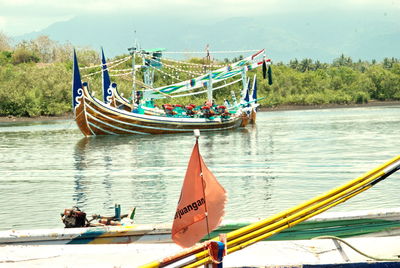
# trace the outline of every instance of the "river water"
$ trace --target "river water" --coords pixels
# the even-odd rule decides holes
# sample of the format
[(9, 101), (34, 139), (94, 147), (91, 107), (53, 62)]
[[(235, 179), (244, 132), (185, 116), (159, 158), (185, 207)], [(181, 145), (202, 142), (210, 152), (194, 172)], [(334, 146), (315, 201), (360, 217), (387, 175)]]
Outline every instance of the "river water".
[[(192, 134), (143, 136), (117, 136), (84, 138), (72, 120), (51, 121), (7, 123), (0, 123), (0, 230), (64, 227), (59, 217), (64, 208), (77, 206), (89, 214), (111, 216), (114, 212), (114, 204), (121, 204), (122, 213), (128, 213), (132, 207), (136, 207), (136, 223), (161, 223), (172, 222), (187, 165), (195, 140)], [(258, 112), (257, 126), (226, 132), (203, 133), (199, 141), (201, 154), (209, 168), (228, 192), (225, 220), (231, 220), (263, 218), (298, 204), (355, 178), (398, 155), (400, 150), (400, 106), (354, 108), (292, 111)], [(347, 211), (398, 207), (400, 203), (400, 174), (395, 174), (371, 189), (336, 207), (332, 211)]]

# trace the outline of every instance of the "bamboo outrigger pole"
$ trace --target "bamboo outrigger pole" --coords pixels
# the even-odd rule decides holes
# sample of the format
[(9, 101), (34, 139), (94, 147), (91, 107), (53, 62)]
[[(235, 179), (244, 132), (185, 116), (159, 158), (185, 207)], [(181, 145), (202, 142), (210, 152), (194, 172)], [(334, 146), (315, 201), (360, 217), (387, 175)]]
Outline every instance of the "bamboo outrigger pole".
[[(304, 203), (270, 217), (266, 219), (231, 232), (227, 234), (227, 255), (257, 242), (265, 239), (281, 231), (297, 224), (325, 211), (337, 205), (346, 201), (356, 195), (370, 188), (379, 182), (385, 179), (400, 169), (400, 156), (397, 156), (384, 164), (347, 183), (324, 194), (311, 199)], [(211, 260), (206, 250), (195, 253), (194, 252), (186, 254), (185, 257), (192, 255), (191, 261), (183, 267), (196, 267), (203, 264), (209, 263)], [(168, 263), (154, 262), (142, 267), (163, 267)], [(218, 240), (217, 237), (212, 240)]]

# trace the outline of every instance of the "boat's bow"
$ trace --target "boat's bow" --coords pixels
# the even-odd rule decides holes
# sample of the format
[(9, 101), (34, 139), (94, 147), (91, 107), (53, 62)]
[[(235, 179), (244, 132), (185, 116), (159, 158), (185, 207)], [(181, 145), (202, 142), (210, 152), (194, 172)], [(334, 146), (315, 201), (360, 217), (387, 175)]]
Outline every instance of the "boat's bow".
[(85, 95), (84, 91), (88, 92), (87, 91), (87, 83), (82, 83), (77, 59), (75, 50), (74, 49), (73, 58), (73, 73), (72, 96), (72, 103), (74, 115), (74, 118), (79, 128), (84, 135), (88, 136), (92, 135), (90, 129), (89, 130), (85, 110)]

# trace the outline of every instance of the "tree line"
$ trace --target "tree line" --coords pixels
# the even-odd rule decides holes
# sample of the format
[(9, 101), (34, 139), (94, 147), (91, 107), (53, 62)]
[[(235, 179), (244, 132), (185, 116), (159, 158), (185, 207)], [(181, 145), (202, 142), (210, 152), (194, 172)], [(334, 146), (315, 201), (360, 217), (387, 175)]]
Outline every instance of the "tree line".
[[(267, 80), (258, 79), (258, 87), (259, 97), (267, 97), (261, 103), (263, 107), (285, 105), (310, 105), (366, 103), (374, 100), (385, 101), (400, 100), (400, 60), (396, 58), (386, 58), (381, 61), (355, 61), (350, 57), (341, 55), (330, 63), (326, 63), (309, 59), (294, 59), (287, 63), (277, 62), (272, 63), (273, 84), (269, 85)], [(44, 35), (29, 41), (22, 41), (13, 46), (11, 40), (6, 35), (0, 32), (0, 116), (26, 116), (31, 117), (43, 115), (52, 116), (62, 115), (71, 112), (72, 43), (61, 44)], [(90, 48), (77, 48), (80, 66), (97, 66), (100, 64), (99, 53)], [(119, 91), (130, 97), (132, 85), (131, 77), (127, 77), (113, 77), (113, 81), (117, 82)], [(87, 78), (91, 89), (97, 91), (95, 96), (100, 97), (101, 73)], [(240, 90), (242, 85), (238, 84), (215, 93), (216, 102), (222, 103), (223, 99), (229, 96), (232, 89)], [(155, 73), (155, 86), (170, 84), (177, 81), (160, 73)], [(184, 103), (203, 103), (205, 98), (203, 94), (173, 101)], [(174, 76), (183, 80), (190, 78), (186, 73), (175, 71)], [(258, 78), (262, 78), (261, 67), (248, 73), (251, 78), (255, 72)], [(131, 67), (132, 62), (127, 62), (120, 66), (121, 69)], [(203, 59), (187, 59), (188, 62), (201, 63)], [(229, 60), (225, 59), (214, 64), (229, 64)], [(112, 61), (128, 55), (122, 55), (108, 60)], [(173, 100), (167, 99), (160, 102), (170, 102)], [(98, 70), (94, 67), (92, 71)]]

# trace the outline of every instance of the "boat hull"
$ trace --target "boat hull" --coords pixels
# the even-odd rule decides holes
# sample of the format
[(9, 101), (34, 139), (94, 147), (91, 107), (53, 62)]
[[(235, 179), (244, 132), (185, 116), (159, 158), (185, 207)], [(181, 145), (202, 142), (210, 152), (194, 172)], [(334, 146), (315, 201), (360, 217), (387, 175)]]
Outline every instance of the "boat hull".
[[(171, 243), (171, 225), (167, 224), (135, 224), (137, 225), (119, 226), (107, 226), (83, 228), (23, 230), (19, 231), (13, 230), (0, 232), (0, 245), (11, 244), (15, 245), (20, 244), (26, 245), (31, 244), (35, 245), (46, 244), (117, 244), (140, 243)], [(400, 235), (400, 209), (393, 209), (382, 211), (368, 211), (348, 213), (327, 213), (299, 224), (266, 239), (271, 241), (286, 240), (298, 240), (309, 239), (320, 236), (338, 236), (342, 238), (353, 237), (367, 237)], [(231, 223), (226, 222), (209, 235), (214, 238), (221, 233), (227, 233), (252, 223), (249, 221)]]
[(234, 115), (225, 119), (220, 117), (211, 119), (203, 118), (175, 117), (161, 116), (133, 113), (113, 107), (95, 99), (91, 96), (86, 87), (84, 87), (81, 95), (77, 97), (76, 101), (78, 104), (75, 108), (75, 120), (80, 130), (85, 136), (100, 135), (113, 135), (136, 134), (171, 134), (191, 132), (195, 129), (203, 131), (211, 131), (228, 130), (246, 126), (248, 122), (247, 116), (243, 115), (238, 116)]
[[(17, 267), (47, 267), (51, 268), (58, 267), (139, 267), (146, 265), (145, 267), (159, 267), (147, 265), (151, 262), (153, 263), (157, 260), (163, 260), (169, 256), (174, 255), (182, 250), (178, 245), (170, 243), (155, 243), (151, 244), (105, 245), (46, 245), (36, 246), (28, 245), (6, 246), (0, 247), (0, 263), (7, 268)], [(399, 267), (400, 261), (375, 261), (361, 255), (346, 245), (338, 246), (331, 240), (297, 240), (295, 241), (272, 241), (260, 242), (240, 251), (228, 255), (223, 258), (223, 267), (269, 267), (273, 268), (280, 267), (313, 268), (321, 267), (332, 268), (351, 268), (358, 267), (374, 268), (381, 267), (390, 268)], [(400, 237), (377, 237), (375, 238), (358, 238), (346, 239), (347, 242), (356, 248), (375, 257), (395, 259), (399, 253)], [(179, 267), (170, 265), (169, 267)]]

